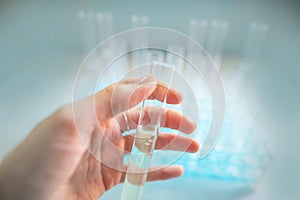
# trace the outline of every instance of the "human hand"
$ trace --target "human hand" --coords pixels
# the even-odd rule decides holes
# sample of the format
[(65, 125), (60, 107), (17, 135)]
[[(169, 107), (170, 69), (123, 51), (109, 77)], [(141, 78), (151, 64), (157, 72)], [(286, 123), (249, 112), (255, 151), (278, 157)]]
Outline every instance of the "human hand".
[[(132, 129), (136, 128), (139, 116), (139, 109), (133, 107), (145, 99), (156, 99), (162, 101), (167, 92), (167, 103), (176, 104), (181, 103), (182, 97), (176, 91), (167, 89), (163, 84), (155, 82), (153, 76), (140, 79), (128, 79), (109, 86), (93, 95), (77, 102), (73, 105), (66, 105), (37, 125), (27, 138), (13, 151), (4, 159), (0, 167), (0, 199), (31, 199), (98, 199), (103, 193), (124, 180), (126, 168), (123, 164), (123, 157), (125, 152), (130, 150), (133, 141), (131, 136), (122, 137), (122, 132), (127, 129), (127, 125)], [(170, 134), (159, 134), (156, 145), (156, 149), (169, 149), (181, 151), (196, 152), (199, 148), (198, 143), (191, 139), (181, 136), (177, 136)], [(162, 126), (172, 128), (188, 134), (194, 132), (195, 124), (175, 111), (166, 109), (164, 113), (164, 121)], [(183, 168), (179, 166), (169, 166), (149, 173), (147, 179), (150, 181), (167, 179), (179, 176), (183, 173)], [(125, 123), (123, 112), (127, 112), (128, 124)], [(168, 145), (171, 140), (173, 145)]]

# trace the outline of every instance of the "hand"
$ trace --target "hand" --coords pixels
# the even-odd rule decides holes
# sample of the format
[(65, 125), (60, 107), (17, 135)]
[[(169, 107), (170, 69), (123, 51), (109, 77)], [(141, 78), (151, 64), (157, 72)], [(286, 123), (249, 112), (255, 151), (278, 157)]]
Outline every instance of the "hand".
[[(143, 100), (148, 99), (156, 99), (162, 101), (166, 93), (169, 104), (177, 104), (181, 102), (182, 98), (176, 91), (167, 89), (163, 84), (155, 82), (153, 76), (140, 79), (129, 79), (113, 84), (91, 96), (77, 102), (73, 105), (66, 105), (37, 125), (26, 139), (4, 159), (0, 167), (0, 199), (7, 199), (11, 200), (18, 199), (28, 200), (55, 199), (98, 199), (103, 193), (124, 180), (126, 168), (123, 164), (124, 152), (129, 151), (133, 141), (131, 136), (122, 137), (122, 133), (127, 127), (122, 112), (126, 111), (129, 125), (131, 129), (135, 129), (139, 116), (139, 109), (133, 107)], [(199, 148), (199, 144), (193, 140), (182, 136), (177, 136), (170, 134), (159, 134), (156, 145), (156, 149), (169, 149), (181, 151), (196, 152)], [(196, 125), (185, 117), (173, 110), (165, 109), (163, 126), (175, 129), (188, 134), (193, 132)], [(148, 173), (147, 181), (168, 179), (182, 175), (184, 169), (180, 166), (170, 166)]]

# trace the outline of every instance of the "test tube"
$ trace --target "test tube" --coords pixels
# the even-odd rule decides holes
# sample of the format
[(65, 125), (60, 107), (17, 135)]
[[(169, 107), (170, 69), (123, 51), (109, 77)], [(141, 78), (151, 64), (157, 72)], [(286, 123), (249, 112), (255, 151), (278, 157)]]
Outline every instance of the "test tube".
[(267, 24), (260, 24), (253, 22), (251, 23), (250, 23), (247, 37), (243, 53), (242, 62), (240, 67), (243, 68), (250, 68), (254, 65), (256, 64), (258, 57), (261, 52), (262, 46), (265, 40), (267, 32), (269, 28)]
[(146, 27), (148, 25), (149, 21), (149, 19), (147, 15), (137, 16), (139, 15), (133, 15), (132, 14), (131, 19), (132, 28), (137, 28)]
[[(166, 61), (167, 63), (172, 64), (176, 66), (178, 72), (183, 72), (184, 70), (184, 61), (182, 57), (179, 56), (185, 56), (185, 49), (183, 45), (177, 44), (169, 44), (167, 47)], [(176, 55), (177, 54), (179, 55)]]
[(153, 62), (153, 60), (159, 61), (160, 62), (164, 62), (165, 52), (161, 50), (150, 50), (152, 51), (148, 51), (141, 53), (145, 56), (143, 60), (144, 60), (145, 63), (149, 63)]
[[(167, 96), (167, 92), (166, 92), (163, 103), (159, 105), (152, 100), (147, 100), (143, 101), (138, 124), (134, 140), (129, 163), (125, 180), (122, 193), (121, 200), (140, 200), (142, 197), (143, 188), (147, 178), (147, 175), (151, 161), (153, 152), (158, 134), (159, 128), (160, 128), (161, 116), (163, 113), (163, 109), (166, 105)], [(172, 81), (175, 71), (175, 67), (172, 66), (171, 73), (168, 73), (168, 88)], [(152, 70), (151, 74), (154, 75), (159, 72), (159, 68), (156, 67), (160, 64), (155, 61), (152, 65)]]
[[(188, 35), (198, 42), (203, 48), (206, 42), (206, 38), (208, 26), (208, 21), (205, 19), (191, 19), (189, 22), (188, 31)], [(199, 53), (196, 48), (193, 41), (189, 40), (188, 44), (187, 45), (187, 59), (197, 61), (198, 65), (200, 71), (202, 71), (205, 66), (206, 58), (205, 60), (205, 55)], [(185, 73), (187, 77), (191, 77), (190, 75), (191, 71), (185, 67)]]
[(95, 13), (92, 11), (87, 12), (80, 10), (79, 12), (78, 10), (77, 17), (79, 22), (81, 35), (82, 35), (82, 47), (83, 51), (85, 54), (89, 53), (96, 44), (95, 24)]
[(108, 12), (97, 12), (96, 14), (96, 18), (98, 33), (98, 42), (101, 42), (106, 39), (110, 36), (114, 34), (113, 33), (114, 17), (113, 14)]
[[(148, 45), (147, 32), (146, 30), (142, 30), (138, 32), (139, 33), (133, 32), (132, 38), (133, 36), (132, 43), (133, 44), (131, 44), (133, 48), (134, 49), (138, 48), (142, 46), (146, 47)], [(148, 24), (149, 20), (148, 16), (145, 15), (141, 16), (136, 15), (132, 15), (131, 18), (132, 29), (133, 28), (139, 28), (146, 27)], [(144, 51), (139, 51), (135, 53), (134, 53), (131, 59), (132, 66), (137, 66), (143, 64), (144, 64), (147, 59), (147, 56)]]
[(231, 82), (230, 87), (230, 91), (233, 92), (238, 92), (239, 88), (246, 73), (252, 69), (256, 64), (259, 56), (269, 28), (268, 24), (259, 24), (255, 22), (251, 22), (249, 26), (248, 32), (245, 44), (241, 61), (240, 65)]
[[(113, 76), (113, 80), (118, 80), (126, 74), (129, 70), (128, 61), (128, 57), (126, 56), (122, 56), (121, 55), (127, 52), (128, 47), (127, 42), (128, 41), (124, 40), (119, 39), (117, 40), (113, 40), (111, 44), (110, 45), (112, 49), (114, 52), (113, 56), (114, 55), (121, 56), (121, 57), (120, 58), (116, 60), (117, 61), (111, 64), (116, 67), (114, 67), (114, 69), (118, 69), (113, 73), (110, 75)], [(111, 59), (113, 59), (112, 57)]]
[[(258, 24), (254, 22), (250, 22), (245, 44), (243, 51), (241, 62), (234, 76), (231, 80), (229, 87), (228, 93), (229, 101), (229, 107), (228, 111), (231, 117), (230, 121), (235, 131), (229, 131), (228, 140), (236, 143), (230, 146), (234, 146), (238, 149), (245, 151), (246, 147), (253, 146), (260, 141), (250, 142), (257, 139), (257, 136), (253, 130), (256, 126), (258, 116), (256, 112), (251, 115), (247, 114), (245, 108), (247, 108), (247, 102), (240, 92), (242, 92), (243, 80), (245, 76), (256, 64), (259, 55), (260, 55), (262, 47), (266, 37), (268, 29), (268, 24)], [(248, 158), (244, 156), (243, 159), (247, 159)], [(229, 138), (235, 138), (233, 140)], [(225, 145), (228, 146), (228, 144)]]
[(221, 64), (222, 58), (223, 50), (225, 42), (226, 37), (228, 30), (229, 25), (227, 21), (212, 20), (210, 24), (210, 28), (207, 43), (207, 50), (210, 55), (216, 64), (216, 65), (219, 69)]
[(198, 42), (199, 44), (203, 46), (205, 45), (205, 41), (207, 32), (208, 22), (206, 19), (191, 19), (189, 22), (188, 35)]

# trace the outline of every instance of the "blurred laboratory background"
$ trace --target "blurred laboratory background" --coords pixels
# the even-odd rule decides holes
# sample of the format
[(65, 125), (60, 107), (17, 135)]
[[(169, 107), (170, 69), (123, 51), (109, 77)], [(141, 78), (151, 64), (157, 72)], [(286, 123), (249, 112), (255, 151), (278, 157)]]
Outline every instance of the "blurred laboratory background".
[[(300, 49), (300, 3), (296, 0), (210, 0), (134, 1), (86, 1), (74, 0), (50, 1), (42, 0), (38, 1), (2, 0), (0, 4), (0, 121), (0, 160), (28, 134), (37, 123), (63, 105), (71, 102), (72, 98), (73, 85), (77, 71), (88, 53), (101, 42), (112, 35), (133, 28), (150, 27), (161, 27), (175, 30), (184, 33), (202, 45), (214, 61), (223, 79), (226, 97), (226, 115), (222, 133), (213, 151), (207, 157), (201, 157), (200, 153), (193, 155), (185, 154), (175, 162), (185, 167), (185, 175), (177, 179), (146, 184), (143, 199), (167, 199), (182, 200), (189, 199), (228, 200), (287, 199), (292, 200), (300, 198), (300, 161), (299, 157), (300, 145), (300, 68), (298, 60)], [(137, 37), (135, 42), (118, 41), (117, 48), (108, 46), (107, 50), (101, 54), (101, 59), (108, 60), (118, 51), (126, 50), (140, 43), (147, 43), (147, 33), (144, 38)], [(206, 99), (200, 99), (203, 110), (200, 114), (199, 131), (208, 131), (212, 113), (206, 105)], [(184, 55), (189, 59), (196, 56), (191, 46), (178, 44), (174, 42), (165, 46), (170, 51)], [(119, 184), (100, 199), (120, 199), (122, 188)], [(176, 65), (183, 65), (182, 61), (167, 54), (161, 59)], [(135, 65), (141, 62), (139, 57), (132, 57), (130, 62), (123, 62), (124, 65)], [(86, 76), (93, 75), (93, 70), (100, 66), (91, 64)]]

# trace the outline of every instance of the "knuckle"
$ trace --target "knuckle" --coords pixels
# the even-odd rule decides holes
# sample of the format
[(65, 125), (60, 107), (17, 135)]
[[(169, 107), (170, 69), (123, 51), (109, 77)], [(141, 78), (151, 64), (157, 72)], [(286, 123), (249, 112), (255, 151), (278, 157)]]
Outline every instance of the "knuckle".
[(62, 107), (58, 109), (54, 115), (56, 124), (62, 129), (66, 130), (69, 133), (73, 134), (76, 132), (75, 125), (73, 117), (73, 113), (72, 108), (70, 105), (65, 105), (67, 106), (62, 106)]

